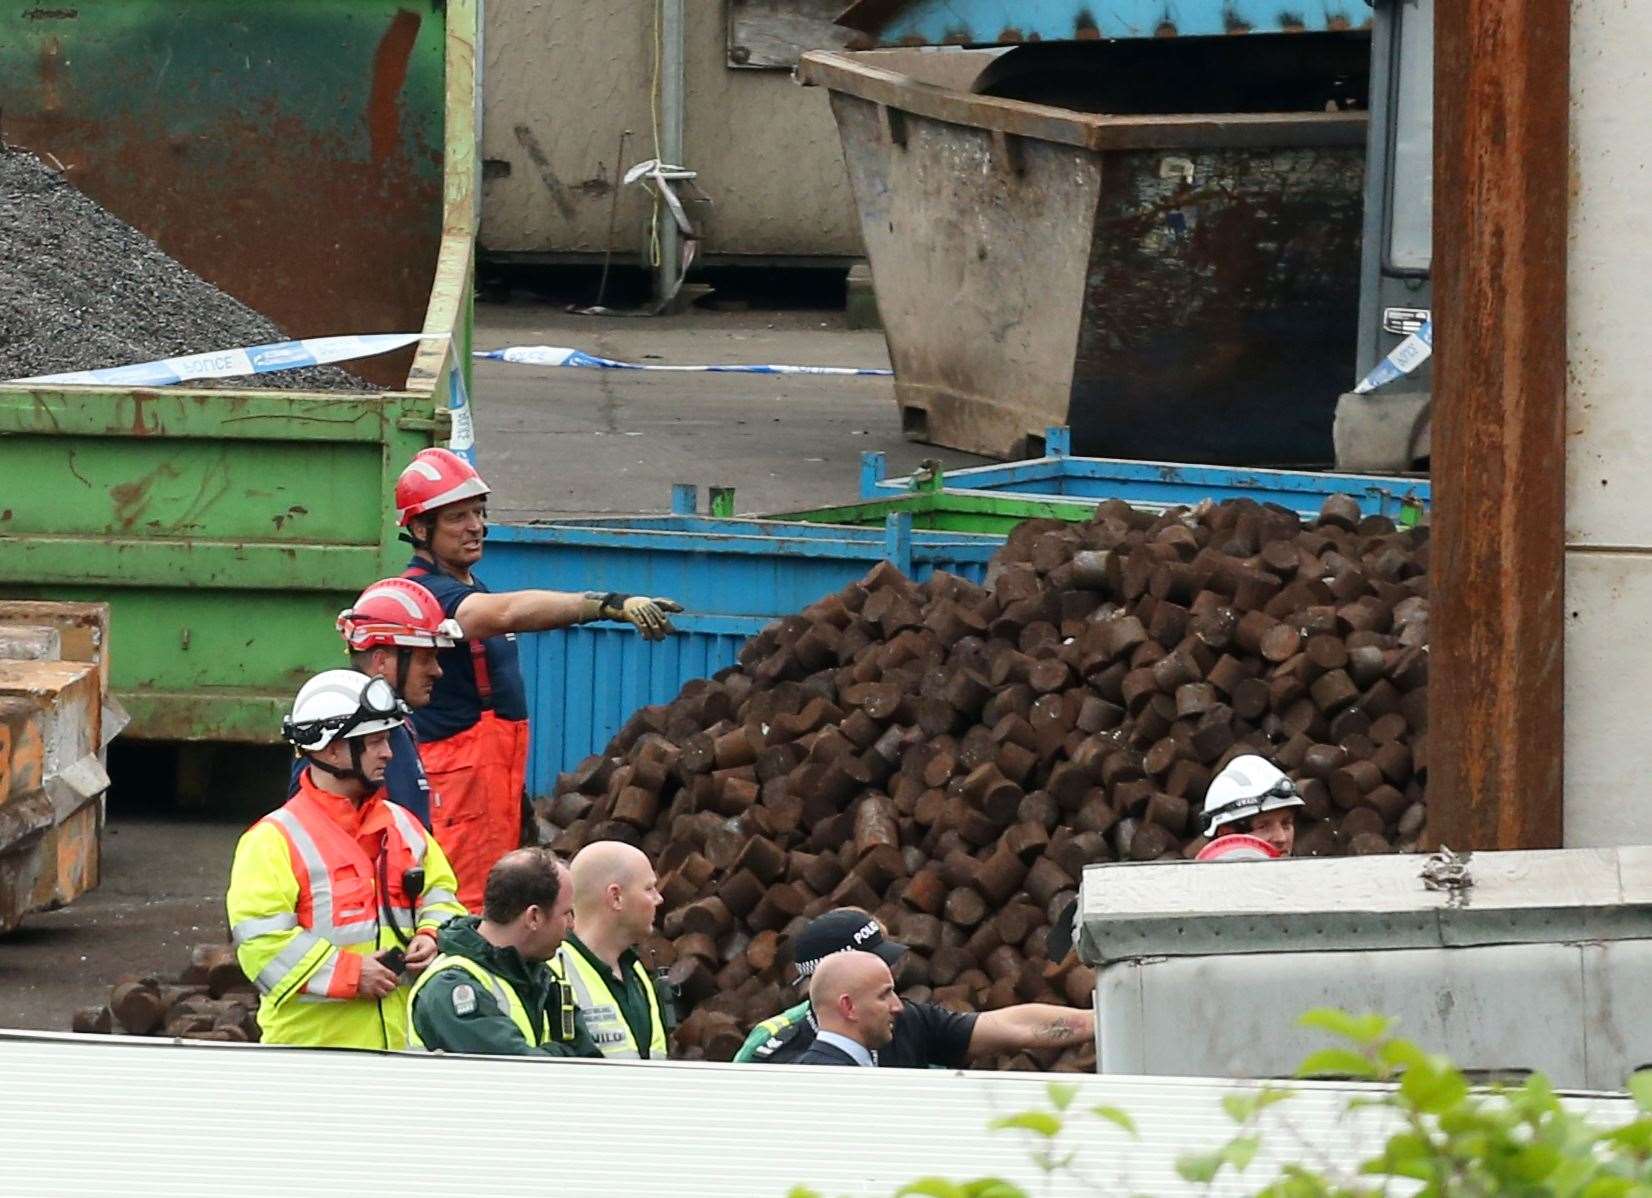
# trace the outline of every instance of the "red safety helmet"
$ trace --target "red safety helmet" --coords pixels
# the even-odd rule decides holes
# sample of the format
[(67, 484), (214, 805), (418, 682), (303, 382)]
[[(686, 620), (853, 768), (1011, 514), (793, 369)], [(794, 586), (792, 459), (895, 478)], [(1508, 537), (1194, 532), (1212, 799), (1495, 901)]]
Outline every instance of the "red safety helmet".
[(1265, 840), (1251, 835), (1234, 833), (1218, 837), (1201, 849), (1195, 858), (1198, 862), (1217, 861), (1242, 861), (1279, 859), (1283, 855)]
[(412, 518), (466, 499), (490, 494), (490, 489), (471, 465), (459, 456), (446, 449), (430, 448), (419, 452), (399, 476), (395, 490), (398, 524), (405, 528)]
[(363, 591), (354, 604), (338, 615), (337, 626), (352, 651), (363, 651), (380, 647), (415, 648), (448, 648), (464, 636), (457, 621), (445, 617), (441, 606), (428, 589), (409, 579), (390, 578), (376, 582)]

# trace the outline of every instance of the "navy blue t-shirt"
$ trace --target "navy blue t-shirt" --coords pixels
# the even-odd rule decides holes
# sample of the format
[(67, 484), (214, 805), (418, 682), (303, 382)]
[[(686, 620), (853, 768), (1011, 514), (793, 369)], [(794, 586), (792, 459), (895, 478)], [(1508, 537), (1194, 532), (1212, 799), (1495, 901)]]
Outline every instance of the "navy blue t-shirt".
[[(405, 723), (389, 733), (393, 757), (387, 766), (384, 782), (388, 798), (413, 813), (428, 830), (431, 826), (430, 786), (419, 756), (412, 731)], [(289, 798), (298, 792), (303, 772), (308, 763), (302, 756), (294, 759), (289, 790)]]
[[(470, 643), (464, 642), (437, 652), (443, 676), (436, 681), (429, 704), (412, 715), (420, 742), (444, 739), (465, 731), (477, 723), (483, 710), (475, 679)], [(529, 714), (519, 661), (517, 641), (514, 633), (487, 638), (484, 643), (492, 687), (492, 708), (501, 719), (526, 720)], [(454, 618), (461, 603), (471, 595), (489, 590), (479, 579), (472, 586), (434, 570), (431, 562), (414, 557), (408, 569), (430, 572), (408, 575), (435, 595), (446, 617)]]

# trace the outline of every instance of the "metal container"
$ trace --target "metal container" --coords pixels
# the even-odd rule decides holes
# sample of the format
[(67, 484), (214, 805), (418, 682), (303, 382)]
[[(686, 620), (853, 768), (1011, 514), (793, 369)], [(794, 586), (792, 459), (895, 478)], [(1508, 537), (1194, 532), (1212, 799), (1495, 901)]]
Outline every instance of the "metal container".
[[(881, 526), (894, 514), (909, 514), (916, 529), (988, 533), (1005, 536), (1024, 520), (1041, 518), (1084, 522), (1094, 514), (1093, 502), (1012, 496), (994, 493), (962, 493), (925, 486), (915, 492), (883, 498), (872, 498), (858, 503), (769, 515), (769, 519), (838, 525)], [(882, 459), (882, 454), (862, 455)]]
[(236, 0), (200, 0), (185, 14), (161, 0), (19, 8), (0, 18), (0, 103), (7, 141), (71, 165), (71, 181), (186, 265), (299, 336), (424, 330), (423, 349), (356, 364), (386, 391), (319, 395), (226, 389), (0, 386), (0, 476), (8, 480), (0, 523), (0, 591), (9, 597), (109, 600), (120, 652), (112, 684), (134, 717), (129, 736), (161, 740), (274, 741), (289, 698), (306, 675), (341, 662), (333, 618), (364, 584), (400, 568), (391, 503), (395, 475), (412, 455), (444, 434), (445, 408), (468, 392), (474, 211), (477, 1), (321, 0), (299, 5), (247, 5)]
[(891, 352), (904, 431), (909, 437), (1006, 458), (1024, 457), (1046, 424), (1069, 424), (1080, 453), (1226, 463), (1330, 461), (1332, 407), (1349, 382), (1355, 352), (1366, 115), (1359, 111), (1105, 116), (932, 86), (844, 53), (805, 54), (799, 72), (805, 82), (829, 87)]
[(1003, 537), (949, 532), (913, 532), (910, 515), (897, 515), (883, 528), (836, 527), (758, 519), (728, 519), (681, 515), (494, 526), (478, 574), (495, 590), (541, 587), (570, 590), (597, 589), (668, 596), (684, 604), (687, 613), (672, 618), (679, 632), (660, 644), (648, 644), (626, 626), (598, 624), (520, 636), (520, 651), (533, 731), (527, 786), (531, 794), (551, 793), (557, 774), (602, 749), (637, 708), (674, 699), (685, 683), (734, 664), (741, 645), (775, 618), (795, 612), (858, 578), (885, 559), (919, 582), (940, 569), (980, 583)]
[(838, 20), (859, 34), (850, 47), (881, 46), (1043, 42), (1141, 37), (1182, 37), (1353, 29), (1370, 23), (1369, 7), (1361, 0), (1327, 0), (1299, 8), (1283, 6), (1271, 0), (1182, 0), (1172, 5), (1160, 0), (1112, 0), (1104, 6), (1085, 0), (856, 0)]
[(886, 460), (882, 453), (863, 453), (860, 487), (863, 499), (890, 499), (915, 493), (945, 496), (948, 504), (990, 499), (1050, 502), (1086, 500), (1085, 519), (1100, 499), (1116, 498), (1147, 509), (1242, 498), (1284, 506), (1304, 517), (1315, 516), (1328, 496), (1345, 493), (1357, 500), (1363, 512), (1410, 523), (1420, 519), (1431, 503), (1431, 483), (1425, 477), (1347, 474), (1076, 457), (1070, 454), (1071, 435), (1065, 427), (1050, 427), (1043, 432), (1043, 457), (1001, 465), (974, 467), (890, 479), (886, 475)]
[(1493, 1080), (1541, 1070), (1556, 1086), (1615, 1089), (1652, 1061), (1652, 1036), (1643, 1017), (1652, 986), (1652, 848), (1473, 853), (1459, 870), (1419, 856), (1090, 866), (1083, 875), (1077, 942), (1081, 959), (1097, 967), (1098, 1067), (1101, 1072), (1244, 1077), (1286, 1077), (1324, 1039), (1294, 1022), (1304, 1010), (1325, 1006), (1397, 1016), (1399, 1034), (1450, 1056), (1470, 1074)]

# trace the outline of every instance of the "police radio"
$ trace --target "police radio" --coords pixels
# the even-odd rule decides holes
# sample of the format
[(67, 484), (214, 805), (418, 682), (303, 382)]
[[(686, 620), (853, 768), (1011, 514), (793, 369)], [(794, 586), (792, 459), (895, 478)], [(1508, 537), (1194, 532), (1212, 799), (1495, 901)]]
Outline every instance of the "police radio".
[(653, 974), (652, 980), (665, 1031), (668, 1036), (676, 1030), (680, 1021), (681, 986), (670, 981), (669, 970), (665, 968), (656, 968)]

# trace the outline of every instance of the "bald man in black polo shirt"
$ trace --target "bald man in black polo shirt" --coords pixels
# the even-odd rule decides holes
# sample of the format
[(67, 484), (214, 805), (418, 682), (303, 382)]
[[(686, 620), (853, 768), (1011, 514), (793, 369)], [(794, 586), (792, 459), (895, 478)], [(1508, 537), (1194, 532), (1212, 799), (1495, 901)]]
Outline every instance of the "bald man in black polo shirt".
[[(889, 1045), (879, 1050), (879, 1067), (964, 1067), (974, 1058), (1015, 1051), (1064, 1048), (1096, 1035), (1093, 1011), (1033, 1002), (982, 1013), (958, 1013), (933, 1003), (903, 1002)], [(839, 908), (815, 918), (795, 939), (793, 953), (801, 984), (806, 984), (824, 961), (839, 952), (860, 951), (878, 956), (896, 974), (907, 947), (886, 938), (878, 920), (859, 908)], [(795, 1063), (815, 1040), (820, 1025), (809, 1000), (757, 1025), (735, 1058), (735, 1062)]]

